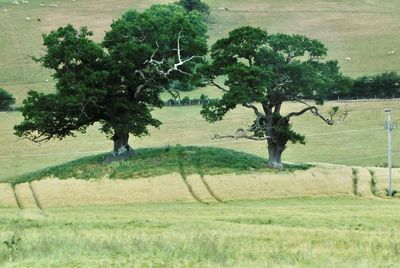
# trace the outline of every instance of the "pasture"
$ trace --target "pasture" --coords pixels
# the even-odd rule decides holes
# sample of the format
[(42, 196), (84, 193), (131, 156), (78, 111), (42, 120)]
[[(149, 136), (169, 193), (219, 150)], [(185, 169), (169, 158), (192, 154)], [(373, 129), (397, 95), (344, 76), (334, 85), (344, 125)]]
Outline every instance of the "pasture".
[[(329, 126), (310, 114), (294, 119), (293, 128), (306, 136), (306, 145), (294, 144), (289, 144), (283, 155), (283, 160), (287, 162), (305, 163), (315, 162), (368, 167), (387, 164), (386, 147), (386, 132), (383, 126), (386, 116), (382, 109), (392, 106), (394, 122), (400, 117), (400, 104), (396, 101), (371, 101), (367, 102), (329, 102), (321, 108), (326, 116), (329, 107), (338, 105), (351, 111), (345, 121)], [(180, 144), (184, 145), (213, 146), (241, 151), (267, 158), (266, 143), (261, 141), (226, 139), (213, 140), (211, 137), (216, 133), (223, 135), (232, 135), (239, 128), (248, 127), (254, 118), (252, 112), (246, 109), (241, 109), (231, 112), (225, 120), (212, 124), (206, 122), (200, 115), (200, 106), (187, 106), (183, 107), (168, 107), (154, 111), (156, 117), (164, 123), (159, 129), (151, 129), (151, 135), (143, 138), (131, 138), (130, 143), (134, 148), (159, 147)], [(3, 179), (73, 160), (85, 156), (111, 151), (112, 143), (101, 133), (96, 126), (90, 128), (86, 134), (79, 134), (61, 141), (56, 140), (39, 145), (26, 140), (21, 140), (13, 135), (13, 126), (22, 119), (19, 113), (0, 113), (0, 133), (2, 141), (0, 145), (0, 179)], [(394, 166), (399, 166), (400, 153), (399, 130), (393, 130), (393, 144)], [(282, 107), (287, 113), (291, 109), (300, 110), (302, 106), (294, 103), (287, 103)]]
[(237, 201), (224, 204), (204, 205), (196, 203), (144, 204), (112, 206), (95, 206), (72, 208), (54, 208), (46, 210), (44, 215), (34, 210), (28, 210), (16, 215), (15, 209), (0, 209), (0, 241), (18, 240), (14, 250), (7, 248), (3, 243), (0, 247), (0, 266), (5, 267), (124, 267), (128, 266), (145, 267), (397, 267), (400, 261), (400, 253), (398, 200), (372, 199), (364, 199), (345, 197), (304, 198), (274, 199), (262, 201)]
[[(243, 25), (259, 26), (272, 33), (281, 32), (303, 34), (319, 39), (325, 43), (329, 50), (329, 58), (339, 60), (343, 73), (352, 77), (386, 71), (400, 71), (397, 63), (400, 59), (400, 51), (390, 56), (386, 52), (399, 49), (400, 41), (400, 7), (396, 0), (381, 1), (375, 0), (328, 1), (319, 0), (315, 1), (309, 0), (302, 1), (286, 0), (281, 1), (273, 0), (267, 1), (253, 0), (244, 2), (236, 0), (209, 0), (212, 11), (208, 19), (210, 40), (211, 45), (216, 39), (226, 36), (230, 30)], [(49, 73), (32, 61), (31, 56), (40, 54), (42, 50), (42, 42), (41, 35), (69, 23), (77, 26), (88, 26), (95, 34), (94, 39), (100, 40), (112, 21), (120, 16), (125, 11), (131, 8), (142, 10), (152, 4), (171, 2), (163, 0), (153, 0), (149, 1), (139, 0), (134, 1), (124, 0), (119, 1), (95, 0), (76, 1), (64, 0), (53, 1), (49, 0), (39, 1), (32, 0), (29, 4), (14, 5), (8, 0), (0, 0), (0, 82), (0, 86), (14, 94), (17, 99), (17, 105), (21, 104), (28, 90), (33, 89), (50, 93), (55, 85)], [(218, 92), (211, 88), (187, 93), (192, 97), (205, 93), (211, 96), (218, 96)], [(218, 10), (226, 6), (229, 10)], [(352, 61), (345, 61), (348, 56)]]
[[(309, 113), (293, 120), (293, 129), (306, 136), (307, 145), (289, 144), (283, 155), (283, 161), (289, 164), (287, 169), (279, 172), (271, 170), (264, 165), (267, 155), (266, 143), (239, 139), (212, 139), (213, 134), (232, 135), (239, 128), (247, 128), (254, 119), (252, 112), (243, 108), (233, 111), (221, 122), (209, 124), (200, 115), (201, 106), (167, 107), (153, 112), (164, 124), (158, 129), (150, 129), (150, 136), (130, 139), (130, 145), (138, 151), (135, 159), (99, 166), (99, 154), (111, 151), (113, 144), (94, 125), (84, 134), (39, 144), (13, 136), (13, 127), (23, 119), (19, 112), (0, 112), (0, 267), (320, 267), (398, 267), (400, 262), (400, 227), (399, 198), (385, 198), (387, 169), (375, 167), (387, 164), (384, 108), (391, 107), (394, 121), (400, 119), (400, 105), (397, 99), (344, 102), (330, 101), (320, 108), (324, 116), (333, 105), (349, 111), (347, 118), (329, 127)], [(352, 77), (389, 71), (399, 71), (400, 49), (400, 6), (397, 0), (315, 0), (248, 0), (205, 0), (211, 6), (211, 14), (207, 19), (211, 44), (236, 27), (246, 25), (259, 26), (271, 33), (279, 32), (303, 34), (323, 41), (329, 49), (329, 59), (337, 59), (344, 74)], [(31, 56), (42, 54), (42, 34), (70, 23), (76, 26), (88, 26), (96, 40), (101, 40), (110, 23), (128, 9), (143, 10), (152, 4), (171, 2), (166, 0), (75, 0), (31, 0), (29, 4), (13, 5), (11, 0), (0, 0), (0, 87), (10, 91), (17, 99), (16, 106), (20, 106), (28, 91), (53, 92), (55, 82), (49, 73), (31, 60)], [(213, 98), (221, 95), (216, 88), (206, 87), (182, 94), (196, 99), (203, 93)], [(400, 132), (395, 128), (393, 137), (394, 167), (400, 167)], [(173, 157), (175, 148), (183, 148), (189, 157), (180, 166)], [(283, 113), (303, 109), (299, 103), (284, 103)], [(400, 191), (400, 169), (395, 169), (393, 180), (394, 190)], [(200, 171), (197, 160), (207, 167)], [(242, 152), (225, 151), (220, 148)]]

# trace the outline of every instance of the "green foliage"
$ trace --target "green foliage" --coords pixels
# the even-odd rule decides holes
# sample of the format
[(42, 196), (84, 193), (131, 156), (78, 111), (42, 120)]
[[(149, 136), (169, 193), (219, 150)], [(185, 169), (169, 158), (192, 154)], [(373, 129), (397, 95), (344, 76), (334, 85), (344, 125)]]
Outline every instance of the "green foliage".
[[(53, 176), (63, 179), (67, 179), (73, 177), (79, 179), (87, 179), (107, 177), (114, 179), (130, 179), (148, 177), (180, 172), (182, 166), (186, 175), (197, 174), (200, 162), (203, 174), (212, 174), (237, 173), (259, 171), (272, 171), (266, 167), (264, 158), (248, 154), (226, 149), (207, 147), (189, 147), (175, 146), (177, 147), (159, 148), (139, 149), (135, 151), (135, 155), (125, 161), (103, 164), (104, 154), (80, 159), (64, 164), (13, 178), (8, 181), (14, 185), (21, 183), (42, 179), (46, 177)], [(286, 171), (304, 170), (310, 168), (310, 165), (297, 164), (288, 164)]]
[(181, 6), (185, 8), (188, 12), (196, 11), (200, 13), (205, 15), (209, 15), (210, 13), (210, 9), (208, 5), (204, 2), (200, 0), (179, 0), (176, 4)]
[(0, 89), (0, 111), (6, 111), (10, 109), (10, 106), (14, 104), (15, 103), (15, 99), (12, 95), (12, 94), (1, 88)]
[[(16, 134), (37, 141), (73, 136), (77, 132), (85, 132), (87, 127), (97, 122), (101, 123), (101, 131), (112, 137), (130, 133), (136, 136), (148, 135), (148, 126), (158, 127), (162, 123), (151, 115), (152, 108), (160, 108), (164, 105), (160, 95), (162, 91), (169, 90), (171, 80), (184, 82), (190, 80), (190, 75), (198, 63), (204, 60), (200, 56), (207, 54), (206, 33), (207, 29), (202, 17), (196, 12), (187, 13), (181, 6), (171, 5), (153, 5), (141, 13), (133, 10), (126, 12), (122, 17), (111, 24), (111, 29), (106, 32), (103, 42), (97, 43), (91, 39), (92, 33), (84, 27), (77, 31), (71, 24), (43, 36), (46, 54), (34, 59), (44, 67), (53, 71), (56, 82), (56, 92), (52, 94), (45, 94), (34, 91), (29, 92), (22, 108), (24, 121), (15, 127)], [(171, 68), (177, 61), (186, 61), (177, 68)], [(180, 59), (177, 50), (179, 42), (180, 53)]]
[(372, 194), (376, 196), (377, 196), (377, 179), (375, 173), (375, 171), (371, 170), (369, 170), (370, 176), (371, 176), (370, 183), (370, 189)]
[(377, 75), (367, 76), (363, 76), (358, 78), (354, 80), (353, 89), (349, 97), (370, 98), (391, 98), (393, 95), (398, 97), (400, 94), (400, 75), (395, 72), (386, 72)]
[(12, 262), (21, 249), (21, 243), (22, 239), (19, 233), (14, 233), (10, 238), (4, 241), (3, 242), (3, 243), (7, 249), (8, 253), (9, 261)]
[[(270, 34), (259, 28), (246, 26), (231, 31), (228, 37), (220, 39), (212, 46), (211, 53), (212, 62), (207, 66), (203, 66), (203, 73), (212, 85), (216, 85), (214, 81), (218, 76), (225, 78), (224, 84), (227, 88), (217, 85), (218, 88), (223, 90), (223, 96), (219, 102), (204, 105), (201, 113), (207, 121), (212, 122), (222, 120), (226, 113), (240, 105), (253, 110), (256, 118), (249, 131), (253, 132), (253, 136), (259, 138), (268, 138), (269, 146), (281, 154), (288, 141), (304, 144), (306, 140), (304, 136), (293, 131), (289, 120), (294, 116), (300, 116), (308, 111), (323, 118), (318, 112), (318, 108), (307, 104), (305, 108), (298, 112), (292, 112), (287, 115), (281, 115), (281, 107), (284, 101), (297, 101), (305, 105), (304, 100), (314, 100), (318, 104), (322, 104), (328, 93), (334, 87), (342, 80), (337, 61), (322, 61), (327, 54), (327, 49), (320, 41), (299, 35), (275, 34)], [(330, 125), (331, 120), (323, 119)], [(280, 159), (280, 155), (276, 155), (276, 159)]]

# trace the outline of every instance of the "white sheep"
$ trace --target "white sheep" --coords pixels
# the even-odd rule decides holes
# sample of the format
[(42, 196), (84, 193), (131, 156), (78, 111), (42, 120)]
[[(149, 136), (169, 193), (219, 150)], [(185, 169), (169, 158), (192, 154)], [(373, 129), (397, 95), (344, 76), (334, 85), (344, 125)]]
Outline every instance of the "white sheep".
[(54, 7), (58, 7), (58, 4), (52, 4), (49, 6)]
[(38, 5), (43, 6), (45, 5), (42, 3)]
[(20, 1), (15, 0), (12, 4), (17, 5), (21, 4), (18, 2)]
[(5, 12), (9, 11), (7, 9), (3, 9), (4, 13)]
[(387, 52), (388, 55), (392, 55), (395, 54), (395, 51), (393, 50)]
[(350, 57), (346, 57), (345, 60), (347, 61), (351, 61), (351, 58)]
[(28, 17), (25, 18), (26, 21), (30, 21), (31, 19)]

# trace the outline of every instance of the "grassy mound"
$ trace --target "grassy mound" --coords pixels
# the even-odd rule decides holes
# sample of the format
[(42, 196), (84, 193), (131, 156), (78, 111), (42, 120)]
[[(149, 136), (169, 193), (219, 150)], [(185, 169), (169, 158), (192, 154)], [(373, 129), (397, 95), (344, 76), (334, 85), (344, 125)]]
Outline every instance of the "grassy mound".
[[(196, 173), (203, 174), (241, 173), (258, 171), (277, 172), (266, 166), (265, 159), (257, 156), (232, 150), (209, 147), (197, 147), (191, 146), (185, 147), (179, 146), (164, 148), (152, 148), (138, 149), (134, 156), (124, 161), (113, 162), (106, 165), (103, 161), (107, 154), (102, 154), (83, 158), (67, 163), (19, 176), (8, 180), (12, 185), (42, 179), (46, 177), (53, 176), (61, 179), (65, 179), (73, 177), (77, 179), (85, 179), (102, 178), (107, 177), (111, 179), (127, 179), (157, 176), (174, 172), (180, 172), (182, 167), (187, 175)], [(299, 164), (285, 164), (285, 171), (292, 171), (300, 169), (307, 169), (311, 165)]]

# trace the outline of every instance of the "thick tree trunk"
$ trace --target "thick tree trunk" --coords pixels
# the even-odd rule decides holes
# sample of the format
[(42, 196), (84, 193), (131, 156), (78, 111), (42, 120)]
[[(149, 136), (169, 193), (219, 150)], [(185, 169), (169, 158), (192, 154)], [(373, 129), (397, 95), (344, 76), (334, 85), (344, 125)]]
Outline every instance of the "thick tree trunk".
[(115, 133), (113, 137), (114, 145), (113, 153), (117, 156), (123, 154), (132, 150), (128, 143), (129, 137), (129, 133)]
[(281, 169), (283, 168), (283, 165), (281, 161), (282, 152), (284, 151), (285, 147), (285, 145), (275, 143), (275, 142), (269, 140), (268, 143), (268, 151), (269, 157), (268, 164), (269, 166), (274, 168)]
[(114, 136), (112, 138), (114, 143), (114, 147), (112, 153), (105, 158), (104, 162), (108, 163), (114, 161), (127, 159), (130, 156), (134, 154), (134, 151), (128, 142), (129, 138), (129, 133), (121, 132), (115, 132)]

